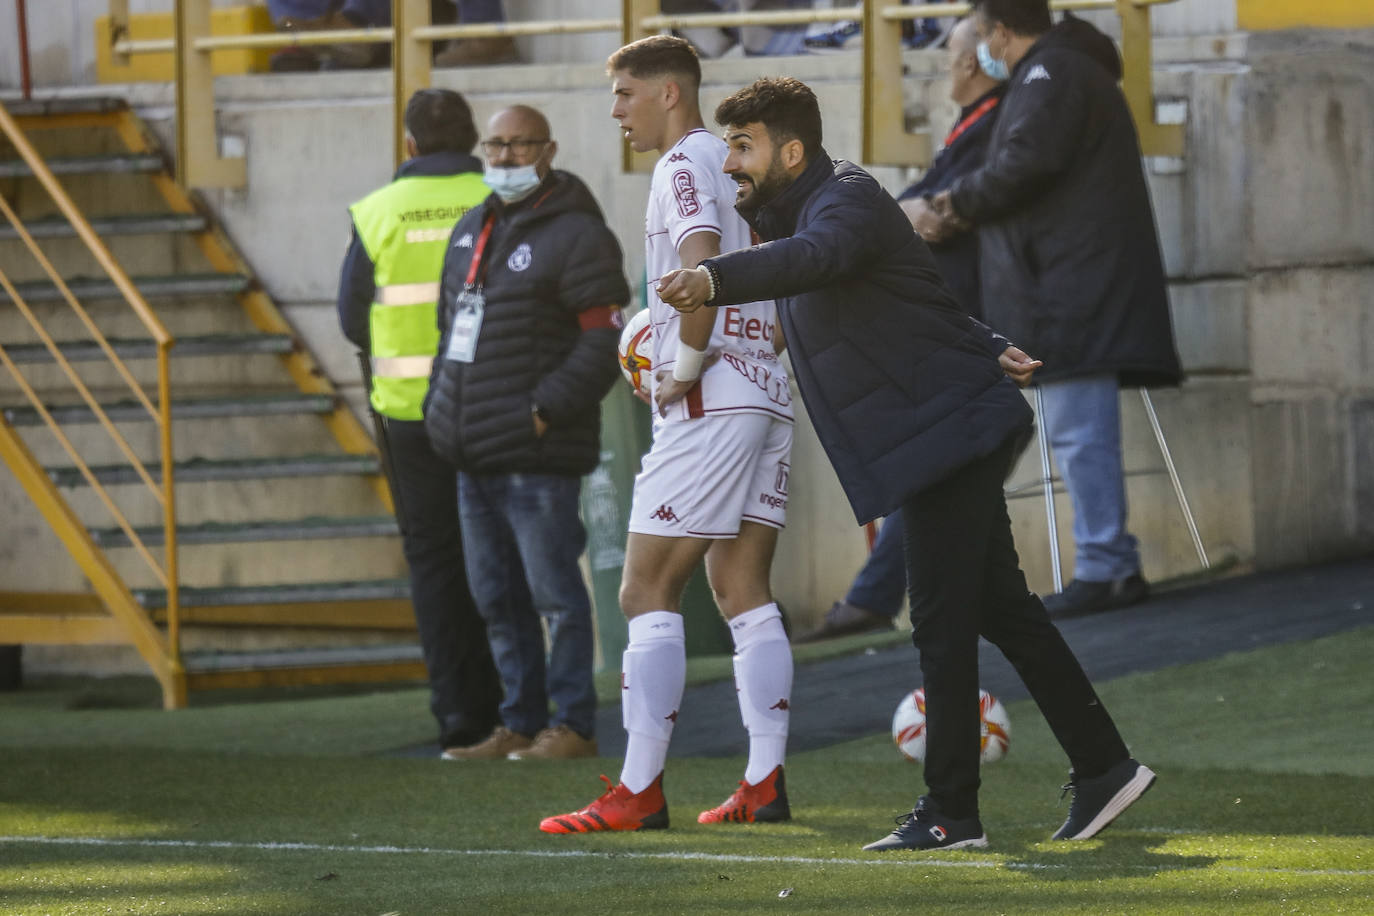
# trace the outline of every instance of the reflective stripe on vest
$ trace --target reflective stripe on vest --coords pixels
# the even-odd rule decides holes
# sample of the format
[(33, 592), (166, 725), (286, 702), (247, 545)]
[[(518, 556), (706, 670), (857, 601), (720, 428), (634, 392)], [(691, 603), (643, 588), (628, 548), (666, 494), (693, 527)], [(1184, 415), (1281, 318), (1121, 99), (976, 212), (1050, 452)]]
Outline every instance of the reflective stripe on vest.
[(439, 282), (425, 283), (395, 284), (383, 287), (378, 287), (374, 296), (374, 304), (384, 306), (397, 306), (418, 305), (437, 302), (440, 286)]
[(489, 193), (478, 172), (444, 176), (404, 176), (367, 196), (351, 208), (356, 231), (374, 266), (374, 299), (369, 317), (373, 379), (370, 399), (375, 409), (385, 416), (405, 420), (422, 420), (421, 406), (427, 391), (429, 368), (441, 338), (436, 325), (436, 309), (442, 265), (450, 234), (460, 215), (484, 200)]
[(375, 378), (379, 377), (395, 379), (428, 379), (434, 358), (430, 356), (404, 356), (400, 357), (372, 357), (372, 370)]

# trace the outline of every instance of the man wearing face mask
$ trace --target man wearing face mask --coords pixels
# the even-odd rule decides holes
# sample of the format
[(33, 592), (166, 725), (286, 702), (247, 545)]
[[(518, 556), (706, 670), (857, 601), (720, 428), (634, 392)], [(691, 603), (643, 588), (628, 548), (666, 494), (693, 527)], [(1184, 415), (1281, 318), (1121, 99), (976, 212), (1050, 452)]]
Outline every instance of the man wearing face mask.
[[(629, 298), (620, 249), (586, 186), (572, 174), (551, 168), (557, 148), (544, 115), (528, 106), (513, 106), (493, 115), (481, 144), (486, 157), (485, 182), (494, 191), (453, 229), (442, 273), (438, 325), (442, 335), (424, 407), (426, 428), (438, 452), (458, 468), (458, 500), (468, 576), (502, 684), (501, 724), (481, 743), (449, 752), (451, 760), (594, 757), (593, 633), (590, 601), (578, 563), (587, 538), (579, 516), (580, 482), (599, 463), (600, 402), (619, 376), (616, 358), (622, 306)], [(546, 662), (541, 616), (548, 627), (551, 646)]]
[(470, 108), (458, 92), (430, 88), (415, 92), (405, 110), (407, 160), (391, 182), (350, 207), (354, 232), (342, 269), (337, 306), (343, 334), (369, 359), (369, 401), (377, 422), (379, 446), (387, 457), (390, 485), (410, 575), (411, 596), (431, 689), (431, 709), (438, 722), (441, 749), (470, 745), (484, 738), (496, 723), (500, 689), (481, 619), (471, 597), (462, 564), (463, 551), (453, 469), (435, 453), (423, 426), (421, 408), (439, 338), (435, 328), (438, 276), (453, 224), (490, 193), (482, 181), (481, 162), (470, 154), (478, 139)]
[(1043, 422), (1074, 508), (1075, 565), (1073, 582), (1044, 601), (1052, 616), (1070, 617), (1132, 604), (1147, 596), (1136, 540), (1127, 529), (1127, 505), (1122, 462), (1118, 388), (1178, 384), (1182, 374), (1173, 339), (1162, 259), (1134, 124), (1119, 86), (1122, 63), (1111, 41), (1087, 23), (1069, 16), (1052, 28), (1047, 0), (974, 0), (981, 64), (991, 75), (1009, 79), (983, 167), (958, 179), (933, 202), (948, 227), (977, 227), (981, 248), (982, 296), (987, 319), (1042, 359)]

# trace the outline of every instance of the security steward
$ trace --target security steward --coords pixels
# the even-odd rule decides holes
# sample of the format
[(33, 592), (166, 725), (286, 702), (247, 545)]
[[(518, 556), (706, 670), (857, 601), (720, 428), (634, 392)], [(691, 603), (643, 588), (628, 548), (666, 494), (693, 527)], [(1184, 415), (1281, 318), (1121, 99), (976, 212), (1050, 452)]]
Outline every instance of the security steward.
[(435, 453), (425, 432), (421, 409), (439, 339), (436, 322), (439, 276), (450, 232), (461, 216), (488, 196), (481, 162), (471, 154), (478, 136), (469, 106), (459, 93), (443, 89), (424, 89), (413, 94), (404, 113), (407, 158), (391, 182), (350, 207), (354, 232), (342, 269), (337, 306), (343, 333), (368, 356), (369, 398), (384, 456), (410, 574), (411, 595), (431, 690), (431, 709), (438, 722), (441, 749), (465, 747), (485, 737), (497, 721), (500, 689), (482, 621), (471, 596), (465, 572), (453, 467)]

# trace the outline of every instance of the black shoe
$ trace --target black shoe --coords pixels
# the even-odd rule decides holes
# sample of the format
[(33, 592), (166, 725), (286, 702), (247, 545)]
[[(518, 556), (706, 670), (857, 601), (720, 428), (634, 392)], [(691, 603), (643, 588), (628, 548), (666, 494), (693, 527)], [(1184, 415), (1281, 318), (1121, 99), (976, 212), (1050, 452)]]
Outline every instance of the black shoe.
[(947, 818), (936, 811), (928, 797), (923, 796), (914, 810), (897, 818), (897, 826), (889, 836), (862, 847), (866, 851), (959, 849), (969, 847), (987, 847), (987, 839), (980, 821), (977, 817), (962, 819)]
[(1086, 840), (1099, 833), (1147, 791), (1156, 782), (1156, 774), (1133, 758), (1128, 758), (1098, 777), (1080, 780), (1074, 778), (1071, 771), (1071, 781), (1063, 787), (1064, 792), (1074, 792), (1067, 820), (1053, 836), (1055, 840)]
[(798, 644), (815, 642), (842, 636), (894, 629), (893, 618), (839, 601), (835, 603), (825, 615), (821, 626), (798, 637), (793, 641)]
[(1052, 618), (1063, 619), (1093, 614), (1138, 603), (1149, 596), (1149, 586), (1138, 572), (1119, 579), (1103, 582), (1074, 579), (1059, 593), (1047, 596), (1042, 600), (1047, 612)]

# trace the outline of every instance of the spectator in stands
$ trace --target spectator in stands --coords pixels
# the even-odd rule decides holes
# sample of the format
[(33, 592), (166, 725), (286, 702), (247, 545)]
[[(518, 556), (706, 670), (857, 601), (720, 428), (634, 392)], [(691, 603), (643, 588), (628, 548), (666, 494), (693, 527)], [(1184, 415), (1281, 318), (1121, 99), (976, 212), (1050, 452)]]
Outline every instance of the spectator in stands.
[[(433, 59), (436, 67), (482, 66), (514, 62), (518, 57), (513, 39), (508, 36), (460, 39), (449, 42)], [(497, 23), (505, 20), (502, 0), (452, 0), (456, 6), (459, 24)]]
[[(965, 17), (951, 32), (946, 46), (951, 98), (960, 106), (960, 115), (924, 176), (900, 195), (898, 202), (917, 232), (926, 240), (943, 278), (960, 305), (975, 318), (982, 318), (977, 234), (943, 225), (930, 204), (931, 198), (960, 176), (978, 168), (983, 160), (1005, 84), (984, 72), (976, 59), (977, 35), (973, 20)], [(903, 557), (904, 527), (900, 513), (888, 517), (884, 522), (867, 561), (855, 577), (844, 600), (835, 602), (818, 628), (799, 637), (797, 642), (811, 642), (850, 634), (891, 628), (901, 607), (906, 588), (906, 574)]]
[[(342, 30), (391, 25), (391, 0), (266, 0), (270, 16), (279, 31), (311, 31)], [(280, 72), (362, 68), (385, 64), (388, 52), (385, 42), (287, 48), (272, 54), (270, 67), (273, 71)]]
[[(719, 57), (739, 44), (746, 56), (780, 55), (805, 53), (805, 25), (775, 27), (763, 26), (747, 26), (740, 28), (696, 28), (683, 30), (680, 35), (692, 43), (702, 57)], [(811, 8), (811, 0), (662, 0), (662, 11), (666, 14), (709, 13)]]
[(384, 455), (410, 577), (411, 597), (430, 684), (430, 708), (438, 722), (441, 749), (464, 747), (485, 738), (497, 721), (500, 688), (483, 625), (465, 577), (454, 469), (436, 454), (424, 429), (421, 408), (438, 342), (436, 319), (439, 273), (453, 224), (488, 195), (480, 161), (471, 155), (478, 135), (467, 102), (455, 91), (430, 88), (414, 93), (404, 115), (408, 158), (391, 181), (351, 207), (354, 233), (342, 270), (338, 299), (339, 318), (345, 335), (371, 362), (369, 402), (377, 422), (379, 445)]
[[(449, 754), (459, 759), (566, 758), (596, 755), (591, 604), (578, 562), (587, 540), (578, 509), (581, 481), (600, 461), (600, 403), (620, 375), (615, 357), (623, 306), (629, 298), (620, 248), (586, 185), (572, 174), (551, 168), (557, 148), (544, 115), (522, 104), (498, 112), (487, 125), (485, 180), (494, 192), (456, 224), (445, 258), (439, 295), (441, 340), (424, 409), (426, 428), (437, 450), (458, 468), (458, 500), (468, 576), (503, 684), (502, 722), (483, 743)], [(551, 645), (546, 662), (543, 618)]]
[(1063, 617), (1096, 612), (1137, 602), (1148, 594), (1135, 539), (1126, 528), (1127, 506), (1122, 459), (1118, 386), (1177, 384), (1182, 374), (1174, 345), (1162, 259), (1135, 126), (1118, 82), (1123, 70), (1114, 42), (1085, 22), (1070, 16), (1053, 26), (1047, 0), (973, 0), (980, 62), (990, 74), (1010, 79), (982, 167), (959, 178), (932, 201), (937, 212), (949, 225), (979, 229), (983, 304), (988, 321), (1042, 359), (1043, 421), (1074, 509), (1075, 571), (1067, 588), (1043, 602), (1052, 616)]

